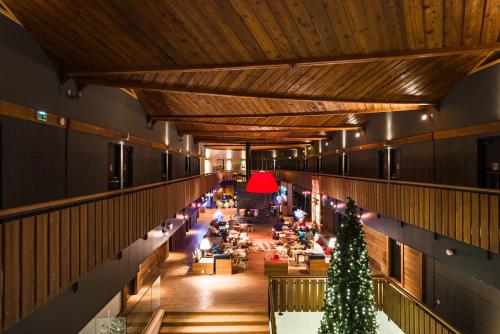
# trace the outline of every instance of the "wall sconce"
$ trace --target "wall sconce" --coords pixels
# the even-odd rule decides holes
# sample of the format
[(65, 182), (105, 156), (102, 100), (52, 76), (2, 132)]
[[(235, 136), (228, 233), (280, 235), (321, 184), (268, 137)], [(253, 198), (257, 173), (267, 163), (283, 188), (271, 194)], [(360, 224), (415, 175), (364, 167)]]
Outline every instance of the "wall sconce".
[(365, 131), (362, 129), (358, 129), (360, 130), (355, 131), (354, 136), (355, 138), (359, 138), (364, 135)]
[(445, 252), (447, 256), (451, 256), (455, 255), (455, 250), (452, 248), (448, 248), (450, 249), (446, 249)]
[(429, 121), (427, 120), (432, 121), (433, 119), (433, 114), (429, 112), (425, 112), (421, 114), (421, 121)]

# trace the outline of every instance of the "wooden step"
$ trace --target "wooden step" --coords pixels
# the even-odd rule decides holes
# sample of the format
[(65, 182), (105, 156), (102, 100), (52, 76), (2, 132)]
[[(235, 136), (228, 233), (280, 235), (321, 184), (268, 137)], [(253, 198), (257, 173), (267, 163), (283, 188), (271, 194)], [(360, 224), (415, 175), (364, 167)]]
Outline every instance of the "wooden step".
[(269, 334), (269, 325), (260, 325), (238, 326), (162, 326), (160, 330), (160, 334), (180, 334), (184, 333), (201, 334), (225, 334), (230, 333), (253, 334)]
[(219, 326), (252, 325), (267, 325), (269, 321), (267, 315), (262, 314), (234, 315), (219, 314), (215, 315), (200, 315), (196, 314), (186, 315), (179, 315), (167, 314), (163, 319), (163, 324), (167, 326)]
[(224, 312), (170, 312), (166, 313), (163, 319), (160, 333), (167, 334), (180, 334), (184, 333), (201, 334), (225, 334), (230, 333), (253, 334), (269, 334), (269, 324), (267, 312), (228, 311)]

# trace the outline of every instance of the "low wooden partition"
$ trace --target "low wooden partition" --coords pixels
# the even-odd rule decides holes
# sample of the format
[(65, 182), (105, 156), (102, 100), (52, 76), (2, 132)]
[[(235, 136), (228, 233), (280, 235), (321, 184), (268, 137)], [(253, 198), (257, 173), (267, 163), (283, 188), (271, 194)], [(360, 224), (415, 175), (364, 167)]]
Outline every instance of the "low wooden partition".
[[(457, 329), (440, 317), (433, 311), (384, 276), (373, 276), (373, 286), (374, 302), (377, 310), (382, 311), (399, 327), (406, 333), (411, 334), (423, 333), (436, 334), (456, 334), (460, 333)], [(272, 331), (276, 334), (276, 329), (274, 316), (276, 312), (318, 312), (323, 310), (326, 284), (326, 276), (270, 276), (269, 281), (269, 310)]]
[(313, 178), (319, 180), (321, 194), (344, 201), (349, 197), (356, 201), (357, 205), (362, 208), (434, 232), (495, 253), (500, 253), (499, 201), (500, 191), (487, 189), (421, 183), (360, 178), (321, 174), (314, 174), (291, 171), (274, 171), (276, 177), (285, 181), (293, 183), (311, 190)]
[(232, 176), (225, 172), (192, 177), (91, 195), (53, 201), (4, 210), (0, 210), (0, 218), (3, 222), (0, 226), (0, 297), (2, 301), (2, 308), (0, 314), (0, 332), (8, 328), (91, 271), (97, 266), (114, 257), (123, 249), (150, 231), (180, 210), (224, 180)]

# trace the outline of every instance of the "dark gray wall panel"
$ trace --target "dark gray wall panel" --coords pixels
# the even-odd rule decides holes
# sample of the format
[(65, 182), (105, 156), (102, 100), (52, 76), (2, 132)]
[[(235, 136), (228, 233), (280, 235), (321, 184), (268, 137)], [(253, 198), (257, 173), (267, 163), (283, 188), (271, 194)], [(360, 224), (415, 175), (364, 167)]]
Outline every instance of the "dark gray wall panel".
[(0, 117), (1, 129), (1, 173), (2, 207), (12, 207), (61, 198), (65, 196), (66, 160), (66, 130), (54, 127), (49, 127), (39, 124), (6, 117)]

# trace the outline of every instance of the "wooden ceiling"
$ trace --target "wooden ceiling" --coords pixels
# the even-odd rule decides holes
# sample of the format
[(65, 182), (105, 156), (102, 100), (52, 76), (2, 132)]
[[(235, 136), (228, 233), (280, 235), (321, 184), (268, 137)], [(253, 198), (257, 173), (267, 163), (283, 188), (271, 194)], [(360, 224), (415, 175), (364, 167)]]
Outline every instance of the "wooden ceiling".
[(87, 83), (133, 89), (144, 109), (152, 119), (175, 122), (180, 132), (193, 134), (196, 140), (207, 142), (251, 142), (295, 143), (323, 138), (331, 131), (361, 128), (373, 113), (421, 110), (438, 102), (456, 83), (499, 49), (500, 7), (498, 0), (256, 0), (101, 1), (37, 0), (26, 1), (4, 0), (7, 6), (63, 70), (79, 81)]

